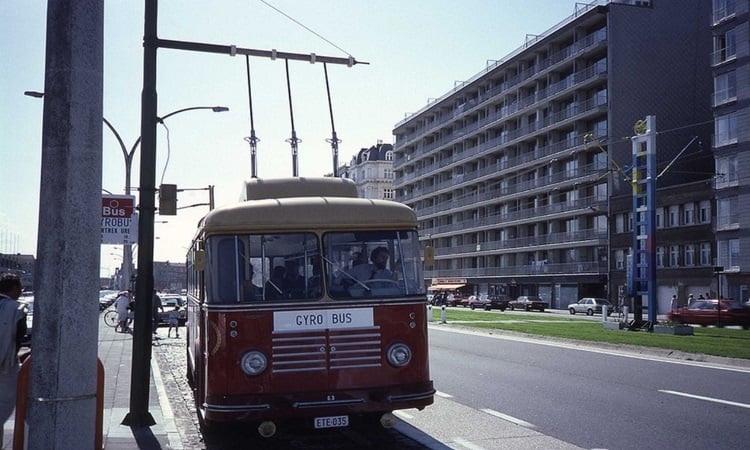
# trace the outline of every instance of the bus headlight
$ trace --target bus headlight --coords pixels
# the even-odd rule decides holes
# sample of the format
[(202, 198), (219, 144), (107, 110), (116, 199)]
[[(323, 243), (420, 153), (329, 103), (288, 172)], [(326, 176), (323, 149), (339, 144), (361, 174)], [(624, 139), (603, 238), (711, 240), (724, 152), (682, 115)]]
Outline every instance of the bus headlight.
[(241, 367), (243, 371), (247, 374), (252, 376), (256, 376), (262, 373), (267, 367), (267, 359), (264, 354), (259, 351), (250, 351), (243, 355), (241, 362)]
[(412, 356), (412, 352), (410, 348), (405, 344), (401, 343), (397, 343), (390, 346), (387, 351), (387, 358), (389, 363), (395, 367), (402, 367), (407, 365), (410, 361)]

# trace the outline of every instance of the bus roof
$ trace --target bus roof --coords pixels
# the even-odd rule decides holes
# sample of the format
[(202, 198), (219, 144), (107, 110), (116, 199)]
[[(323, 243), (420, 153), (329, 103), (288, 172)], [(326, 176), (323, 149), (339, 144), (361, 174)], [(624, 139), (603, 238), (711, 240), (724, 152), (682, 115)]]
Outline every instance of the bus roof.
[(359, 197), (353, 180), (341, 178), (325, 177), (295, 177), (293, 178), (263, 179), (254, 178), (246, 181), (243, 190), (240, 201), (281, 198), (320, 196), (329, 197), (349, 197), (354, 198)]
[(309, 231), (317, 229), (361, 230), (368, 229), (417, 229), (417, 218), (413, 210), (407, 206), (393, 201), (356, 198), (356, 189), (352, 181), (336, 178), (296, 179), (252, 180), (247, 182), (245, 190), (249, 197), (260, 197), (260, 192), (265, 196), (261, 199), (254, 199), (215, 209), (206, 215), (201, 222), (205, 234), (224, 233), (241, 233), (259, 231)]

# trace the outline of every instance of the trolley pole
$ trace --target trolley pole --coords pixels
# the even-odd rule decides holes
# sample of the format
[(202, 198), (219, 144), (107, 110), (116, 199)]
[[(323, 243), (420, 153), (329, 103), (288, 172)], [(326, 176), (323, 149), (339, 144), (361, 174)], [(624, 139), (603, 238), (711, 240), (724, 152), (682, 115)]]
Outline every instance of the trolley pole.
[(143, 79), (141, 123), (140, 195), (139, 199), (138, 272), (136, 284), (135, 329), (133, 337), (133, 359), (131, 377), (130, 410), (122, 423), (131, 426), (148, 426), (156, 424), (149, 411), (149, 382), (150, 376), (152, 317), (154, 231), (156, 180), (156, 129), (159, 119), (157, 115), (157, 48), (164, 48), (222, 54), (233, 56), (239, 54), (276, 59), (307, 61), (311, 63), (322, 62), (352, 66), (356, 64), (369, 64), (356, 61), (351, 55), (345, 58), (302, 54), (241, 48), (234, 45), (222, 45), (159, 39), (157, 35), (158, 0), (145, 0), (144, 19), (144, 36)]

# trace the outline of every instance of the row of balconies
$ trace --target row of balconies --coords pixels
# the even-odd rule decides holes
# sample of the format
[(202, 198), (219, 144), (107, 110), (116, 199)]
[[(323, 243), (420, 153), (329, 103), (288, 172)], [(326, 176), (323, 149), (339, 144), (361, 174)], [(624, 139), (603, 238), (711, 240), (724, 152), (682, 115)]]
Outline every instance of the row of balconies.
[[(590, 164), (585, 166), (537, 177), (535, 179), (509, 183), (507, 178), (497, 177), (497, 168), (489, 167), (465, 173), (463, 177), (464, 181), (453, 178), (422, 188), (417, 188), (398, 198), (400, 202), (405, 203), (418, 197), (434, 194), (442, 190), (453, 190), (482, 182), (491, 182), (491, 179), (483, 179), (483, 177), (493, 176), (498, 178), (494, 181), (499, 185), (488, 189), (484, 192), (475, 192), (446, 201), (442, 201), (438, 207), (443, 208), (440, 212), (469, 204), (475, 204), (484, 200), (493, 200), (500, 201), (502, 197), (512, 196), (521, 193), (528, 195), (532, 194), (532, 190), (542, 188), (547, 191), (551, 191), (556, 188), (556, 184), (566, 182), (566, 185), (582, 184), (592, 182), (604, 174), (607, 170)], [(418, 212), (421, 216), (430, 215), (429, 208), (416, 207)]]
[[(428, 156), (442, 146), (453, 140), (465, 138), (469, 133), (494, 125), (503, 120), (511, 118), (514, 114), (529, 110), (535, 105), (547, 100), (553, 95), (594, 81), (607, 72), (592, 66), (576, 74), (572, 79), (563, 80), (548, 88), (545, 96), (541, 96), (541, 91), (523, 98), (509, 105), (504, 106), (482, 118), (455, 131), (451, 130), (448, 134), (434, 142), (430, 143), (431, 149), (422, 152), (418, 155), (420, 159)], [(606, 106), (606, 98), (600, 99), (593, 97), (581, 102), (575, 102), (568, 105), (563, 109), (540, 119), (530, 125), (534, 128), (520, 136), (539, 130), (600, 106)], [(397, 150), (394, 154), (393, 166), (396, 170), (409, 161), (404, 153)], [(403, 138), (398, 141), (404, 143), (411, 138)], [(397, 143), (397, 147), (402, 147)]]
[[(606, 103), (601, 104), (593, 98), (584, 102), (577, 104), (552, 116), (545, 118), (521, 128), (502, 134), (483, 143), (467, 148), (459, 152), (453, 152), (450, 158), (445, 158), (438, 161), (420, 166), (418, 170), (414, 170), (410, 172), (402, 171), (401, 176), (397, 178), (395, 187), (399, 188), (414, 180), (431, 176), (437, 171), (442, 171), (450, 168), (454, 164), (483, 156), (491, 152), (496, 152), (499, 145), (510, 145), (517, 140), (529, 138), (532, 133), (543, 130), (549, 126), (577, 116), (594, 112), (603, 112), (606, 108)], [(570, 139), (566, 139), (512, 159), (515, 163), (510, 166), (534, 160), (567, 149), (578, 144)], [(437, 148), (424, 153), (432, 155)], [(449, 142), (452, 137), (445, 137), (443, 141)], [(461, 137), (453, 136), (453, 141)], [(582, 133), (578, 139), (583, 140)], [(440, 146), (441, 142), (433, 145)], [(462, 138), (465, 131), (462, 130)]]
[[(475, 229), (489, 229), (515, 226), (523, 224), (529, 224), (531, 219), (537, 222), (580, 215), (582, 209), (587, 209), (592, 212), (606, 211), (607, 201), (590, 197), (572, 201), (560, 202), (532, 208), (521, 209), (516, 211), (500, 213), (479, 218), (460, 221), (450, 224), (443, 224), (430, 227), (422, 227), (419, 232), (423, 235), (430, 235), (434, 237), (459, 233), (469, 232)], [(477, 203), (471, 203), (467, 200), (465, 206), (478, 207)], [(420, 220), (424, 221), (425, 217), (420, 209)], [(450, 214), (450, 211), (443, 210), (441, 211)]]
[(538, 276), (553, 275), (567, 275), (572, 276), (589, 275), (593, 274), (598, 275), (604, 275), (608, 273), (608, 267), (607, 262), (593, 261), (577, 261), (579, 262), (518, 265), (505, 267), (494, 267), (451, 269), (444, 269), (424, 270), (424, 276), (426, 279), (433, 278), (462, 278), (495, 277)]
[[(437, 119), (417, 128), (411, 133), (398, 135), (394, 148), (396, 149), (403, 146), (407, 142), (432, 132), (446, 123), (468, 113), (472, 110), (508, 91), (514, 86), (534, 78), (553, 66), (575, 55), (580, 51), (589, 49), (606, 41), (606, 31), (602, 29), (577, 42), (511, 77), (502, 83), (489, 89), (455, 108), (450, 112)], [(591, 75), (585, 75), (589, 72), (597, 72), (596, 64), (582, 71), (574, 73), (572, 77), (568, 77), (525, 98), (527, 102), (529, 98), (533, 98), (532, 103), (541, 101), (588, 79)], [(509, 109), (509, 113), (516, 112)]]
[[(447, 247), (437, 248), (435, 258), (437, 260), (464, 257), (487, 256), (511, 253), (520, 253), (532, 251), (544, 251), (562, 247), (569, 248), (599, 246), (606, 245), (608, 238), (608, 230), (587, 229), (576, 231), (552, 233), (533, 236), (527, 236), (511, 239), (497, 240)], [(429, 239), (433, 240), (437, 237), (432, 235)], [(422, 234), (427, 230), (421, 230)]]

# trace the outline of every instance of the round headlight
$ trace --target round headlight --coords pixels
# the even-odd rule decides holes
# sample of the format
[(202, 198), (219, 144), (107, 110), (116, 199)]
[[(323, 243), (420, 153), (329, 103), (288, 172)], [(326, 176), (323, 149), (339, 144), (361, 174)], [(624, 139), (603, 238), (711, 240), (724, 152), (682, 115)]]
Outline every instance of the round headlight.
[(387, 358), (389, 363), (395, 367), (402, 367), (407, 365), (410, 361), (412, 356), (412, 352), (410, 348), (405, 344), (401, 343), (397, 343), (390, 346), (387, 352)]
[(241, 362), (241, 366), (243, 371), (247, 374), (252, 376), (256, 376), (262, 373), (266, 369), (267, 365), (267, 358), (261, 352), (257, 351), (250, 351), (243, 355)]

